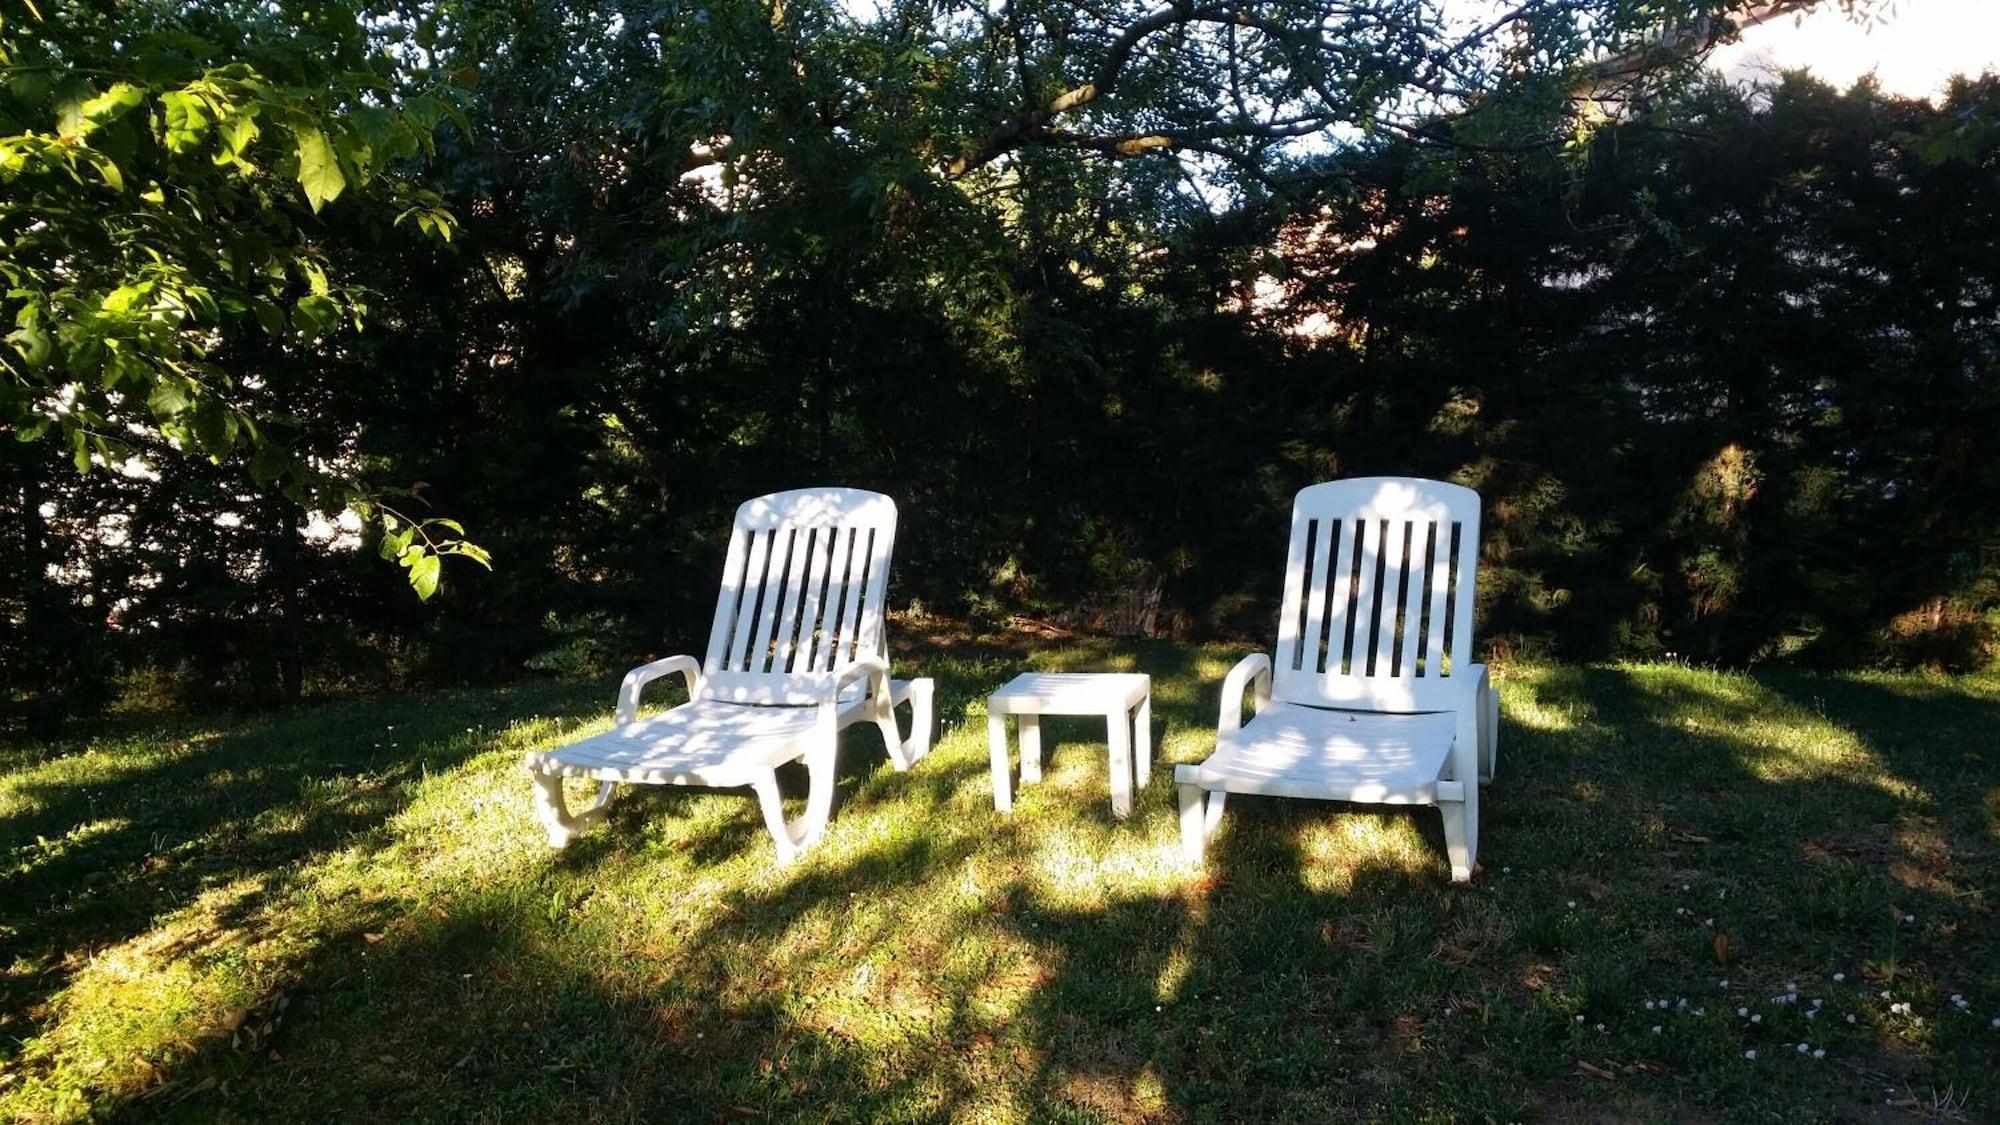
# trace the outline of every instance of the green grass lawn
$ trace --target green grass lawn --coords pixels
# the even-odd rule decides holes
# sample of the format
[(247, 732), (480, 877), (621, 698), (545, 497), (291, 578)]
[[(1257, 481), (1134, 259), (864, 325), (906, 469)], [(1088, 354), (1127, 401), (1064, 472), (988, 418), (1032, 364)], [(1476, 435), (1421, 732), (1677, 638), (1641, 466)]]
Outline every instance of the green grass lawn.
[[(905, 652), (900, 669), (938, 677), (944, 739), (913, 772), (890, 770), (872, 727), (847, 732), (839, 808), (825, 843), (797, 867), (779, 869), (748, 794), (644, 790), (620, 798), (609, 821), (559, 855), (543, 845), (519, 756), (607, 725), (614, 683), (542, 683), (321, 705), (258, 717), (111, 719), (58, 742), (0, 745), (0, 1119), (796, 1119), (1991, 1119), (2000, 1112), (2000, 952), (1993, 897), (2000, 870), (2000, 679), (1721, 674), (1672, 666), (1505, 667), (1500, 777), (1485, 793), (1481, 879), (1451, 887), (1435, 813), (1237, 798), (1200, 874), (1179, 863), (1170, 766), (1206, 755), (1230, 648), (1075, 643), (1034, 654), (978, 646)], [(1021, 667), (1152, 671), (1161, 758), (1130, 822), (1110, 819), (1100, 724), (1047, 719), (1051, 770), (1006, 819), (991, 811), (982, 697)]]

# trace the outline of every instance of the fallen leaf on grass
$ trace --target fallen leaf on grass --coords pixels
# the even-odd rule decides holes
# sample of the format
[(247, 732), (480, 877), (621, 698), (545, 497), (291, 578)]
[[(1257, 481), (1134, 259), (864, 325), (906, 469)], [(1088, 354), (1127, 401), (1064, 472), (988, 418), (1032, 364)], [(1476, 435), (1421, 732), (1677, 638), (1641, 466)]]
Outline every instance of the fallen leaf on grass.
[(1727, 964), (1729, 955), (1730, 942), (1727, 933), (1718, 932), (1714, 940), (1714, 949), (1719, 962)]

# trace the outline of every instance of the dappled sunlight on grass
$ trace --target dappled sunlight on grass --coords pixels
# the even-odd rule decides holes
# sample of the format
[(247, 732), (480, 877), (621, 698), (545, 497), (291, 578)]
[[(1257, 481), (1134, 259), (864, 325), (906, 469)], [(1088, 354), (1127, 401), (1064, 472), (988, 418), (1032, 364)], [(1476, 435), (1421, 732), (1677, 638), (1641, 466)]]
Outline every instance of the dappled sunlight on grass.
[[(838, 810), (823, 844), (791, 868), (774, 865), (754, 800), (737, 792), (640, 788), (620, 795), (603, 825), (552, 854), (531, 818), (520, 754), (604, 728), (610, 693), (598, 685), (304, 710), (125, 767), (123, 789), (96, 780), (83, 750), (30, 760), (36, 803), (0, 820), (14, 869), (2, 891), (51, 907), (0, 916), (21, 952), (0, 981), (0, 1030), (26, 1043), (0, 1060), (0, 1115), (68, 1120), (140, 1096), (146, 1116), (545, 1118), (577, 1111), (612, 1119), (718, 1116), (1025, 1119), (1216, 1115), (1298, 1119), (1380, 1115), (1529, 1117), (1599, 1102), (1607, 1074), (1675, 1112), (1753, 1105), (1774, 1116), (1815, 1117), (1860, 1095), (1855, 1072), (1966, 1085), (2000, 1036), (1991, 909), (1977, 889), (1993, 882), (2000, 787), (1944, 783), (1978, 768), (1960, 749), (1991, 713), (1963, 700), (1869, 696), (1868, 707), (1952, 706), (1913, 754), (1879, 739), (1897, 711), (1839, 710), (1853, 680), (1802, 680), (1821, 707), (1753, 679), (1673, 668), (1514, 668), (1503, 682), (1502, 779), (1486, 792), (1482, 882), (1450, 887), (1434, 810), (1233, 800), (1204, 871), (1180, 863), (1170, 766), (1211, 748), (1216, 690), (1232, 650), (1069, 648), (1051, 667), (1109, 667), (1118, 651), (1156, 673), (1157, 765), (1127, 821), (1110, 815), (1101, 723), (1050, 721), (1045, 781), (1019, 790), (1013, 815), (992, 812), (982, 698), (1022, 661), (961, 650), (940, 687), (952, 723), (930, 756), (906, 774), (891, 769), (871, 728), (844, 738)], [(1790, 980), (1827, 1002), (1821, 1021), (1780, 1003)], [(1830, 1052), (1826, 1064), (1772, 1060), (1803, 1039)], [(1888, 1009), (1909, 1000), (1927, 1023)]]
[(1424, 837), (1416, 818), (1436, 819), (1438, 814), (1429, 808), (1385, 812), (1357, 807), (1342, 809), (1342, 814), (1301, 828), (1296, 847), (1303, 862), (1300, 868), (1301, 883), (1307, 890), (1324, 895), (1346, 895), (1355, 889), (1355, 880), (1364, 873), (1376, 875), (1389, 870), (1414, 881), (1436, 876), (1442, 862), (1437, 841)]
[(1837, 780), (1877, 787), (1898, 799), (1921, 802), (1928, 799), (1925, 792), (1892, 774), (1879, 754), (1867, 747), (1855, 733), (1821, 716), (1769, 694), (1751, 679), (1710, 671), (1675, 667), (1620, 666), (1634, 690), (1654, 705), (1654, 722), (1686, 735), (1723, 741), (1740, 748), (1738, 760), (1754, 779), (1773, 784)]
[(1535, 730), (1553, 733), (1571, 732), (1590, 719), (1589, 708), (1572, 692), (1566, 692), (1547, 682), (1547, 677), (1536, 674), (1537, 670), (1531, 669), (1513, 674), (1512, 685), (1516, 690), (1502, 692), (1502, 704), (1507, 721)]

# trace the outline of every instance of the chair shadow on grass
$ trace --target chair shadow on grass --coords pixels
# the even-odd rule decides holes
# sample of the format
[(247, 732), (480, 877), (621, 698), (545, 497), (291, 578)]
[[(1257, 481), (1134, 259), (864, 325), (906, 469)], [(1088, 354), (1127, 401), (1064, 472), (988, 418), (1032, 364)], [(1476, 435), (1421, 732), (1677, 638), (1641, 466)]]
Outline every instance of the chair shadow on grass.
[[(596, 1119), (853, 1117), (1324, 1118), (1333, 1115), (1564, 1117), (1597, 1110), (1670, 1117), (1696, 1100), (1784, 1097), (1748, 1084), (1700, 1090), (1637, 1073), (1615, 1092), (1575, 1074), (1576, 1058), (1608, 1058), (1572, 1014), (1613, 1022), (1648, 995), (1713, 984), (1712, 930), (1670, 914), (1673, 903), (1699, 900), (1741, 944), (1732, 973), (1754, 975), (1879, 958), (1889, 904), (1940, 923), (1976, 912), (1956, 890), (1992, 860), (1967, 833), (1979, 811), (1949, 744), (1991, 722), (1984, 703), (1942, 715), (1935, 747), (1901, 749), (1891, 700), (1808, 698), (1848, 690), (1848, 681), (1765, 682), (1760, 694), (1609, 668), (1556, 669), (1507, 683), (1500, 779), (1485, 793), (1481, 884), (1450, 887), (1435, 812), (1272, 800), (1233, 801), (1205, 868), (1126, 892), (1113, 873), (1084, 895), (1066, 885), (1136, 850), (1140, 864), (1173, 844), (1171, 762), (1200, 756), (1217, 685), (1185, 686), (1201, 665), (1189, 655), (1156, 710), (1162, 752), (1130, 822), (1111, 823), (1101, 782), (1102, 744), (1086, 722), (1049, 728), (1052, 778), (1035, 791), (1033, 817), (990, 812), (982, 729), (901, 775), (887, 768), (870, 730), (845, 739), (833, 832), (881, 833), (776, 873), (753, 800), (662, 853), (649, 831), (708, 798), (669, 790), (620, 799), (610, 820), (559, 855), (491, 886), (462, 888), (383, 924), (379, 941), (325, 942), (296, 972), (284, 1023), (254, 1051), (216, 1035), (162, 1071), (158, 1097), (126, 1106), (130, 1117), (208, 1119), (218, 1113), (452, 1120), (563, 1115)], [(1772, 707), (1802, 708), (1852, 735), (1863, 772), (1810, 773), (1755, 741)], [(1910, 859), (1898, 823), (1912, 812), (1936, 816), (1966, 872), (1900, 880), (1875, 853), (1842, 850), (1858, 838)], [(963, 727), (1003, 658), (972, 663), (939, 687)], [(1908, 1070), (1970, 1068), (1962, 1057), (1870, 1061)], [(730, 863), (748, 874), (718, 887), (698, 876)], [(884, 810), (899, 805), (937, 814), (901, 825)], [(1665, 1052), (1660, 1064), (1683, 1073), (1709, 1064)], [(592, 905), (599, 892), (660, 902)]]

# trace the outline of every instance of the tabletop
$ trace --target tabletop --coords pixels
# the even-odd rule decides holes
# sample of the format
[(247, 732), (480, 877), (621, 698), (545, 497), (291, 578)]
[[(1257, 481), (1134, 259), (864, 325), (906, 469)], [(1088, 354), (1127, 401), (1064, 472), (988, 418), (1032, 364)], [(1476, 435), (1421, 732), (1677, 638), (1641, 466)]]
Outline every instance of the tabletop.
[(1150, 677), (1142, 673), (1022, 673), (990, 696), (989, 705), (993, 711), (1012, 713), (1065, 713), (1096, 714), (1118, 707), (1131, 708), (1146, 698), (1150, 690)]

